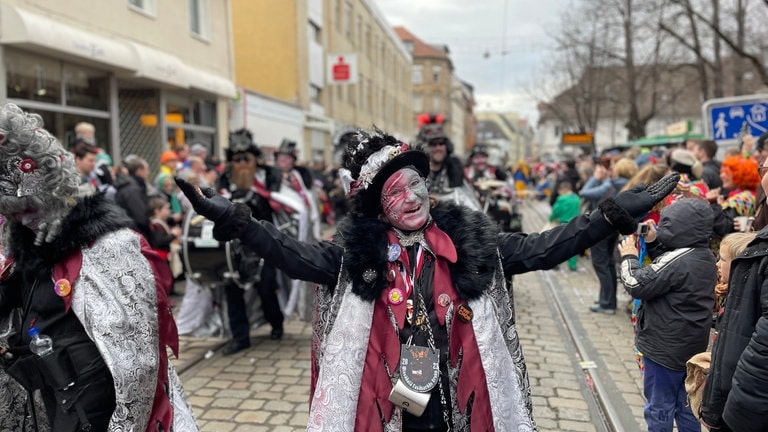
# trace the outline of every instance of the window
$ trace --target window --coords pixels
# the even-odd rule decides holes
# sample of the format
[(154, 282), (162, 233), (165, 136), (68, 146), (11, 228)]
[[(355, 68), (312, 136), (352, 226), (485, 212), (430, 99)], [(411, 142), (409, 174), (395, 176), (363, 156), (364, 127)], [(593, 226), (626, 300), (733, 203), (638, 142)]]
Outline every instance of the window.
[(321, 28), (314, 22), (310, 20), (308, 23), (308, 28), (309, 36), (310, 40), (311, 40), (319, 44), (322, 44), (321, 37)]
[(189, 16), (190, 30), (192, 34), (200, 37), (206, 39), (209, 37), (209, 24), (208, 20), (209, 14), (208, 0), (188, 0), (189, 4)]
[(432, 110), (437, 113), (441, 111), (442, 109), (442, 95), (439, 93), (434, 93), (433, 98)]
[(156, 11), (155, 4), (155, 0), (127, 0), (129, 8), (143, 13), (148, 15), (155, 16)]
[(433, 82), (438, 83), (440, 82), (441, 68), (440, 66), (433, 66), (432, 68)]
[(321, 103), (321, 99), (322, 90), (320, 87), (313, 84), (310, 84), (310, 98), (312, 102), (320, 104)]
[(334, 5), (335, 13), (336, 30), (340, 32), (342, 28), (342, 21), (341, 4), (342, 0), (337, 0)]
[(344, 6), (344, 32), (347, 37), (351, 39), (352, 38), (353, 24), (353, 12), (351, 3), (347, 2)]
[(422, 77), (422, 69), (423, 69), (421, 65), (415, 65), (413, 66), (412, 77), (412, 83), (415, 84), (420, 84), (423, 82)]
[(423, 111), (423, 103), (421, 94), (414, 94), (413, 97), (413, 111), (418, 113)]
[(357, 15), (356, 34), (356, 38), (357, 38), (355, 43), (359, 49), (360, 48), (362, 47), (364, 43), (363, 36), (363, 22), (362, 24), (363, 19), (361, 15)]
[(371, 29), (370, 25), (366, 24), (365, 29), (365, 34), (364, 51), (369, 59), (371, 58)]
[(356, 106), (356, 101), (357, 85), (353, 84), (349, 84), (347, 89), (347, 93), (348, 103), (352, 106)]
[(413, 41), (404, 41), (405, 48), (406, 48), (409, 53), (413, 53), (414, 46)]

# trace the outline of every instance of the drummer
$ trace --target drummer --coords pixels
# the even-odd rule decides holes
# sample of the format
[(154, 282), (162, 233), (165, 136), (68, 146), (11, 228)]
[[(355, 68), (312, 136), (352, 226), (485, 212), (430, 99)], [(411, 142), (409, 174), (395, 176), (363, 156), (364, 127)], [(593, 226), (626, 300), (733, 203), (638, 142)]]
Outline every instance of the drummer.
[(464, 170), (465, 178), (477, 188), (479, 182), (491, 180), (497, 180), (505, 183), (507, 178), (507, 173), (503, 168), (489, 165), (489, 146), (484, 143), (477, 143), (472, 148), (469, 158), (469, 162)]
[[(221, 194), (235, 201), (245, 203), (250, 209), (255, 219), (271, 221), (274, 209), (279, 209), (280, 205), (271, 199), (271, 193), (280, 190), (281, 175), (278, 169), (259, 163), (263, 153), (252, 140), (252, 134), (246, 129), (239, 129), (229, 135), (229, 147), (226, 152), (227, 164), (224, 174), (220, 177), (218, 188)], [(250, 347), (250, 328), (244, 296), (244, 291), (230, 280), (225, 286), (229, 324), (232, 334), (232, 340), (223, 350), (224, 355), (230, 355)], [(265, 264), (261, 269), (260, 280), (256, 285), (265, 317), (272, 327), (270, 337), (274, 340), (282, 339), (284, 318), (278, 301), (277, 292), (278, 288), (276, 271), (274, 267)], [(243, 253), (249, 253), (250, 249), (244, 248)]]

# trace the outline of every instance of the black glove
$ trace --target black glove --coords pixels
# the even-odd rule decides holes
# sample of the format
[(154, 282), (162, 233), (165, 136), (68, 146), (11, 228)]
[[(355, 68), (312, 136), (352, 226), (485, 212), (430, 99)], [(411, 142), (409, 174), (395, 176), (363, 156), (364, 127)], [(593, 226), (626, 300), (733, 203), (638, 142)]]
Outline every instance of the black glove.
[(247, 205), (240, 203), (233, 203), (217, 193), (211, 188), (200, 188), (187, 182), (180, 178), (176, 177), (175, 182), (189, 200), (196, 212), (214, 222), (213, 236), (216, 240), (224, 242), (240, 237), (246, 230), (251, 217), (251, 210)]
[(232, 202), (217, 193), (211, 188), (200, 188), (176, 176), (175, 181), (183, 193), (189, 200), (195, 211), (199, 214), (216, 223), (225, 220), (232, 212)]
[(680, 175), (676, 173), (671, 173), (647, 188), (644, 184), (639, 184), (628, 190), (619, 194), (614, 198), (603, 201), (598, 207), (611, 224), (623, 235), (628, 235), (634, 233), (638, 227), (635, 219), (649, 212), (653, 206), (672, 192), (680, 179)]

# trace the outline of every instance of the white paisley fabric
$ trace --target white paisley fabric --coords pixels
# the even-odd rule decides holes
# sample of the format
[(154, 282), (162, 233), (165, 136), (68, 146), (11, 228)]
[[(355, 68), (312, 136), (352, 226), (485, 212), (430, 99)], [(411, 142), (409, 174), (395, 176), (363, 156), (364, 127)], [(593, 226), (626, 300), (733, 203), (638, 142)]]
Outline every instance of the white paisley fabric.
[(501, 328), (496, 316), (494, 305), (490, 297), (485, 295), (469, 302), (470, 307), (474, 313), (473, 326), (486, 378), (495, 430), (506, 431), (531, 432), (535, 430), (525, 403), (515, 368), (510, 367), (514, 362), (506, 344), (506, 337), (501, 332)]
[(354, 432), (355, 417), (373, 314), (373, 303), (365, 301), (351, 292), (351, 284), (347, 284), (342, 300), (341, 306), (329, 332), (322, 343), (322, 356), (319, 362), (319, 373), (309, 415), (308, 431)]
[[(140, 237), (127, 228), (101, 236), (91, 247), (82, 249), (83, 261), (79, 278), (74, 283), (72, 309), (99, 350), (111, 372), (115, 384), (116, 408), (110, 421), (109, 432), (145, 431), (153, 403), (157, 380), (159, 360), (158, 351), (159, 336), (158, 331), (156, 292), (153, 271), (141, 251)], [(175, 391), (180, 391), (180, 384), (175, 380), (176, 387)], [(194, 425), (193, 417), (190, 424)]]

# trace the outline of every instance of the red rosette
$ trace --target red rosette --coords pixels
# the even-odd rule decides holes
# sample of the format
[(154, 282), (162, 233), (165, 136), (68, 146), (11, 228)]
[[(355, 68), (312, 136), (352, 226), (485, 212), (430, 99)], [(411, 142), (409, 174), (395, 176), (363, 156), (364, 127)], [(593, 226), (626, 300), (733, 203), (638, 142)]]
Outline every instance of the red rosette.
[(30, 158), (26, 158), (22, 160), (21, 160), (18, 165), (19, 170), (25, 173), (30, 173), (34, 171), (36, 167), (36, 164), (34, 160)]

